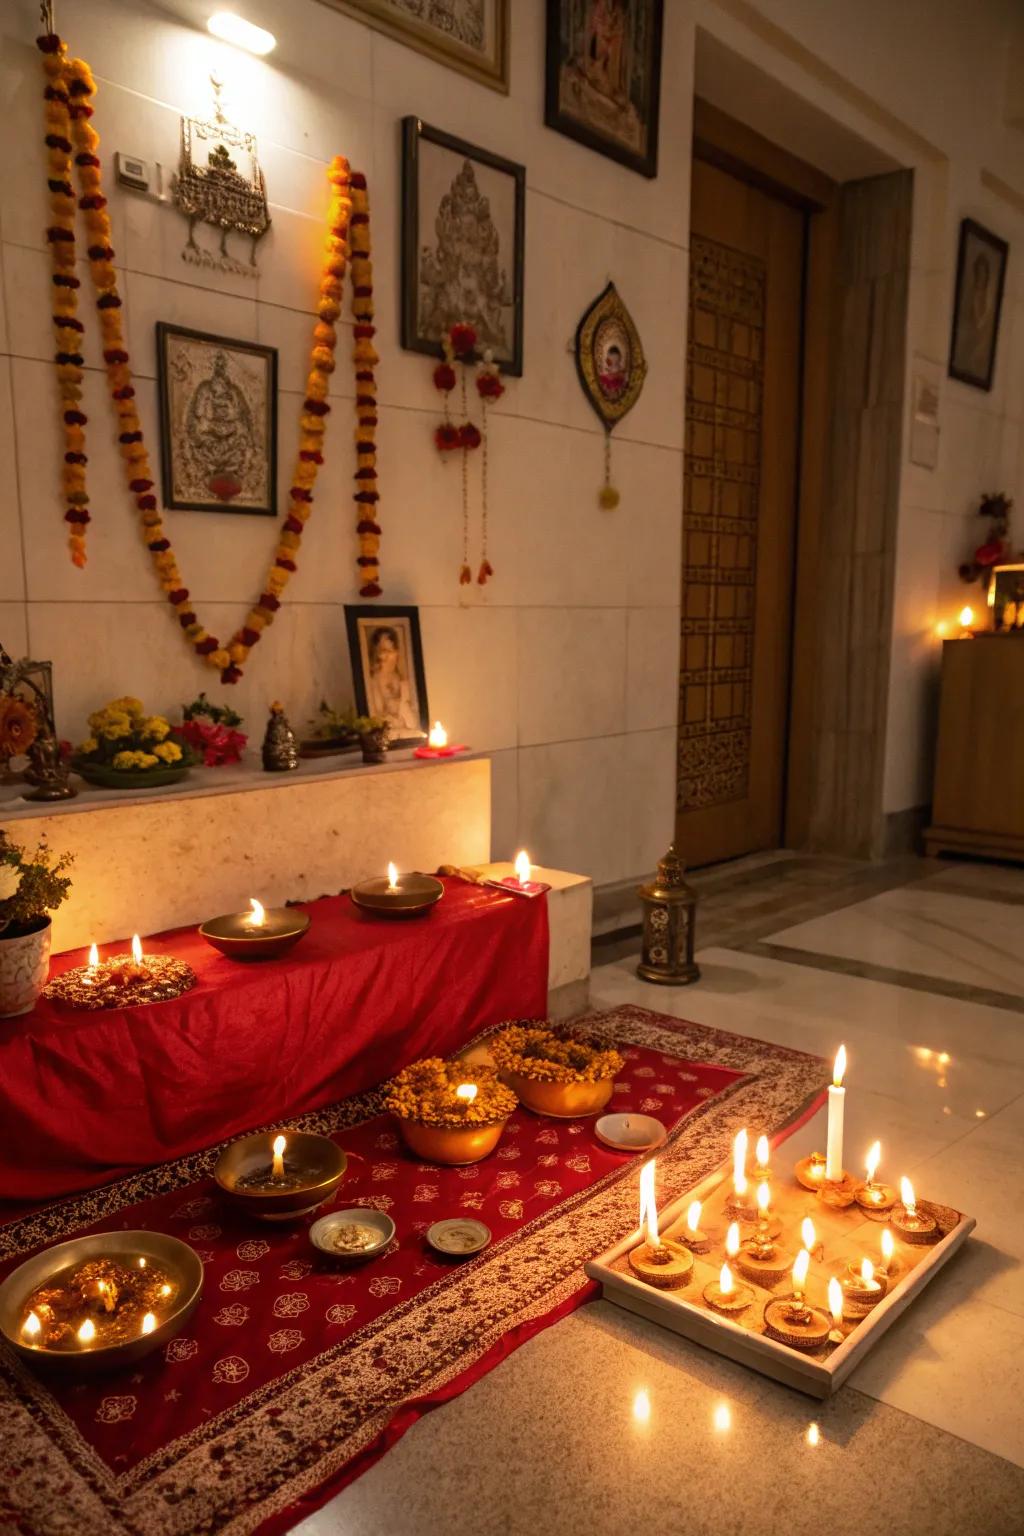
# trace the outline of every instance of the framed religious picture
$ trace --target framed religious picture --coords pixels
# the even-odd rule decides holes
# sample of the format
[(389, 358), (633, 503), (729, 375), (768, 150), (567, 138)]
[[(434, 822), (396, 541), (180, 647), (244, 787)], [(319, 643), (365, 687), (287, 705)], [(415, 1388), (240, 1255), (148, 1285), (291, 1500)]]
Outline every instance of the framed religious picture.
[(547, 0), (545, 124), (650, 178), (656, 177), (663, 17), (663, 0)]
[(429, 730), (429, 717), (418, 609), (412, 606), (396, 607), (345, 605), (345, 614), (352, 669), (355, 704), (358, 714), (384, 720), (392, 727), (392, 747), (419, 745), (426, 740)]
[(273, 348), (160, 323), (156, 324), (163, 494), (164, 505), (176, 509), (277, 515), (277, 350)]
[(466, 322), (476, 331), (480, 352), (490, 351), (504, 374), (522, 374), (523, 340), (523, 280), (525, 216), (525, 168), (429, 126), (413, 116), (403, 120), (402, 341), (406, 349), (441, 357), (441, 338), (455, 322)]
[(961, 221), (952, 331), (948, 372), (951, 377), (986, 391), (992, 387), (996, 349), (1008, 254), (1008, 244), (969, 218)]
[(509, 26), (512, 0), (430, 0), (425, 5), (424, 0), (322, 0), (326, 4), (352, 16), (393, 39), (492, 88), (507, 93), (509, 89)]

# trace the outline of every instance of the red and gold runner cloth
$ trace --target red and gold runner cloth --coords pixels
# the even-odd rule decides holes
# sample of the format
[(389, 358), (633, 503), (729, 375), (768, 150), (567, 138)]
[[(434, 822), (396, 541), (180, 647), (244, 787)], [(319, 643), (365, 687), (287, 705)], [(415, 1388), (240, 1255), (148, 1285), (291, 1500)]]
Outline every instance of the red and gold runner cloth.
[[(76, 1385), (45, 1382), (5, 1351), (0, 1362), (0, 1511), (30, 1536), (190, 1536), (284, 1532), (382, 1454), (422, 1412), (462, 1390), (534, 1333), (593, 1295), (582, 1264), (636, 1224), (638, 1159), (614, 1153), (597, 1141), (591, 1120), (560, 1122), (517, 1110), (492, 1157), (469, 1168), (445, 1168), (413, 1161), (373, 1092), (306, 1115), (295, 1126), (333, 1135), (351, 1156), (348, 1172), (330, 1208), (376, 1207), (394, 1218), (398, 1235), (382, 1258), (346, 1267), (315, 1251), (307, 1238), (312, 1216), (284, 1228), (250, 1222), (221, 1203), (209, 1175), (219, 1147), (154, 1169), (0, 1227), (0, 1279), (33, 1250), (79, 1232), (142, 1227), (174, 1233), (192, 1244), (205, 1264), (204, 1298), (184, 1333), (130, 1371)], [(828, 1076), (821, 1059), (628, 1006), (585, 1020), (588, 1031), (622, 1050), (627, 1062), (609, 1109), (657, 1114), (671, 1130), (658, 1155), (658, 1200), (674, 1198), (724, 1162), (741, 1125), (780, 1140), (818, 1106)], [(431, 1253), (423, 1234), (434, 1220), (459, 1213), (479, 1217), (492, 1229), (493, 1243), (474, 1259), (453, 1262)]]

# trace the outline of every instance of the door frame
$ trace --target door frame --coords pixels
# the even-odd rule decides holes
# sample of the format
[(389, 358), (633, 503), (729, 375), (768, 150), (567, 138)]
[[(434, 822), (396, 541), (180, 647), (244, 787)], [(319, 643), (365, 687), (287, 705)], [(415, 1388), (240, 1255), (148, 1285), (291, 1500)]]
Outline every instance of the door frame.
[(838, 185), (822, 173), (699, 97), (694, 98), (692, 155), (802, 211), (805, 219), (802, 334), (800, 348), (797, 487), (788, 697), (783, 769), (782, 844), (791, 848), (808, 848), (816, 783), (813, 769), (818, 641), (824, 617), (819, 569), (822, 525), (824, 517), (835, 322), (834, 298), (839, 226)]

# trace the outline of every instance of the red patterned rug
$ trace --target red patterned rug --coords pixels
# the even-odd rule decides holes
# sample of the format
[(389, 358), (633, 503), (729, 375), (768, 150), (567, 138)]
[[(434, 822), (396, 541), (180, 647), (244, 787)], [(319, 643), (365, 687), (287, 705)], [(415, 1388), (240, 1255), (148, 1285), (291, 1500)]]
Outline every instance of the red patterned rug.
[[(457, 1394), (532, 1335), (594, 1294), (581, 1265), (636, 1224), (638, 1160), (609, 1151), (595, 1139), (592, 1121), (555, 1122), (517, 1110), (493, 1156), (470, 1168), (444, 1168), (412, 1161), (373, 1092), (295, 1120), (295, 1126), (334, 1135), (352, 1158), (334, 1206), (363, 1205), (389, 1211), (399, 1233), (384, 1256), (361, 1267), (340, 1267), (311, 1248), (308, 1217), (284, 1230), (250, 1223), (221, 1204), (209, 1174), (219, 1148), (162, 1166), (0, 1227), (0, 1278), (37, 1248), (79, 1232), (143, 1227), (168, 1231), (189, 1240), (205, 1262), (204, 1298), (185, 1333), (131, 1371), (73, 1386), (43, 1382), (5, 1350), (0, 1359), (0, 1504), (17, 1531), (37, 1536), (188, 1536), (283, 1532), (325, 1501), (387, 1449), (423, 1411)], [(582, 1022), (627, 1057), (611, 1108), (657, 1114), (671, 1129), (658, 1155), (659, 1199), (668, 1202), (724, 1162), (740, 1125), (780, 1141), (820, 1103), (828, 1067), (819, 1058), (627, 1006)], [(422, 1236), (431, 1221), (459, 1212), (479, 1215), (492, 1230), (493, 1243), (475, 1259), (449, 1262), (432, 1254)]]

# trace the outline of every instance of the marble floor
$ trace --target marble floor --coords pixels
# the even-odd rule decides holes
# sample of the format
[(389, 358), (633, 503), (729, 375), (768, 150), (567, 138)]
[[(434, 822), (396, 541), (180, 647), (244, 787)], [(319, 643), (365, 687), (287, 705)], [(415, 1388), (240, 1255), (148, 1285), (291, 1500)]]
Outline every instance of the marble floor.
[[(299, 1529), (303, 1536), (609, 1536), (639, 1529), (690, 1536), (768, 1532), (802, 1536), (1024, 1536), (1024, 1019), (1024, 869), (909, 859), (876, 867), (778, 854), (701, 874), (701, 983), (681, 990), (646, 987), (634, 975), (636, 939), (611, 937), (597, 947), (591, 992), (596, 1007), (632, 1002), (722, 1028), (828, 1054), (841, 1038), (851, 1054), (846, 1135), (852, 1149), (883, 1138), (887, 1168), (911, 1173), (918, 1191), (973, 1212), (979, 1225), (969, 1243), (828, 1404), (816, 1403), (598, 1300), (541, 1334), (455, 1401), (420, 1421), (383, 1460)], [(794, 1157), (822, 1143), (821, 1116), (787, 1143)]]

